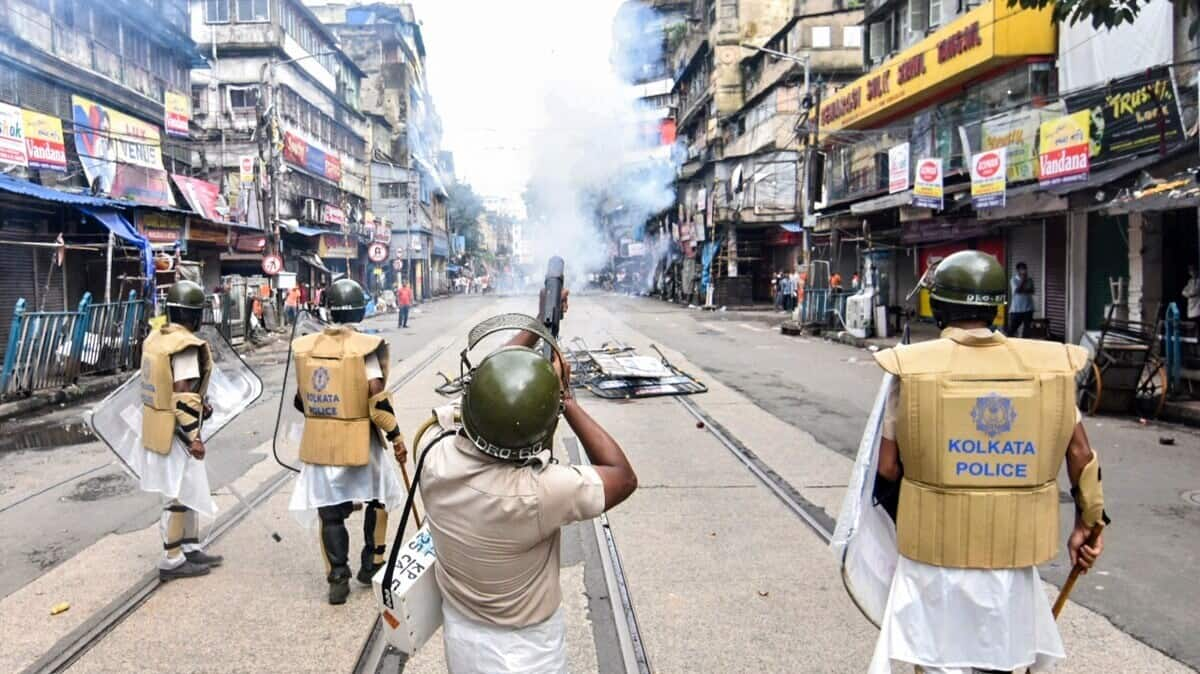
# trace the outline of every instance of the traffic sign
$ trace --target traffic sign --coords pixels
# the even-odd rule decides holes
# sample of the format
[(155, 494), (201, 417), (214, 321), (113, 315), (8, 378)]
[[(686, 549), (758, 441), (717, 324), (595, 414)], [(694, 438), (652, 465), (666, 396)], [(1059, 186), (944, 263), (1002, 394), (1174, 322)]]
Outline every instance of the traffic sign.
[(388, 246), (379, 242), (372, 242), (368, 247), (368, 257), (371, 262), (379, 263), (385, 261), (388, 255)]
[(262, 264), (262, 268), (264, 273), (269, 276), (274, 276), (283, 270), (283, 259), (277, 254), (268, 254), (263, 257)]

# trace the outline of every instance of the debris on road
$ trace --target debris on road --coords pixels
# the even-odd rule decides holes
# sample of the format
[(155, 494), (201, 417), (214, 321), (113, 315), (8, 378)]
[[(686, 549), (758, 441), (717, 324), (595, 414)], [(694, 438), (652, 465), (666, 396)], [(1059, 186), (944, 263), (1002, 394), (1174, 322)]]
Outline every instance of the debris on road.
[[(617, 343), (605, 343), (598, 349), (590, 349), (582, 339), (577, 338), (571, 342), (576, 348), (566, 351), (565, 355), (571, 366), (573, 387), (586, 389), (599, 397), (607, 399), (626, 399), (676, 395), (687, 395), (707, 392), (707, 386), (673, 366), (656, 346), (651, 345), (657, 354), (657, 358), (637, 354), (634, 348)], [(704, 427), (698, 423), (698, 428)]]
[(65, 612), (69, 610), (70, 606), (69, 602), (62, 602), (53, 606), (50, 610), (50, 615), (57, 615)]

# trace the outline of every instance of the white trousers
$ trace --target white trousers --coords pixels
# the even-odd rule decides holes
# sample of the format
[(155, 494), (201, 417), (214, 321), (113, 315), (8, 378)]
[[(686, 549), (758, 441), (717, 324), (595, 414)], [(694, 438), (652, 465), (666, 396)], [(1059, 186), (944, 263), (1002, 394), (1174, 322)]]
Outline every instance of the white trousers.
[(448, 672), (452, 674), (567, 674), (564, 613), (561, 605), (552, 616), (541, 623), (521, 628), (509, 628), (481, 623), (468, 618), (443, 601), (443, 635)]

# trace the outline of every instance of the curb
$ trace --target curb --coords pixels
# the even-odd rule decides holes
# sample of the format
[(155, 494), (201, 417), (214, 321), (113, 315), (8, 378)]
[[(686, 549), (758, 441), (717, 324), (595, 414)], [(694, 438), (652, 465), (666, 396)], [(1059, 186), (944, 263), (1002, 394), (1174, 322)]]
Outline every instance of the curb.
[(0, 421), (28, 414), (51, 406), (73, 402), (108, 392), (121, 384), (134, 374), (132, 371), (122, 373), (100, 376), (61, 388), (37, 392), (27, 398), (6, 403), (0, 403)]
[(1160, 420), (1178, 423), (1191, 427), (1200, 427), (1200, 409), (1186, 405), (1174, 403), (1168, 401), (1164, 406), (1162, 413), (1158, 418)]

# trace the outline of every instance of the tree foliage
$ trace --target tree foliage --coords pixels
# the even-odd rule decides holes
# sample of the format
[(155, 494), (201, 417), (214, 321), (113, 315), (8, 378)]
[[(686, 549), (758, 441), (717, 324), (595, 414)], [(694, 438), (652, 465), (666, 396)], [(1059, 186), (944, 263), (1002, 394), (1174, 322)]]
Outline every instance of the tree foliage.
[[(1113, 28), (1134, 22), (1143, 7), (1149, 4), (1150, 0), (1007, 0), (1010, 7), (1021, 7), (1027, 9), (1041, 9), (1051, 5), (1053, 19), (1056, 23), (1063, 22), (1073, 25), (1082, 21), (1090, 21), (1093, 29)], [(1194, 38), (1200, 28), (1200, 11), (1193, 16), (1189, 29), (1189, 36)], [(1173, 3), (1180, 5), (1185, 16), (1193, 4), (1200, 5), (1200, 0), (1172, 0)], [(1168, 35), (1163, 39), (1171, 39)]]
[(450, 230), (465, 238), (467, 252), (475, 252), (480, 250), (483, 244), (481, 235), (478, 225), (478, 217), (485, 212), (482, 198), (473, 189), (470, 184), (460, 181), (453, 184), (449, 190), (449, 202), (447, 212), (447, 219)]

